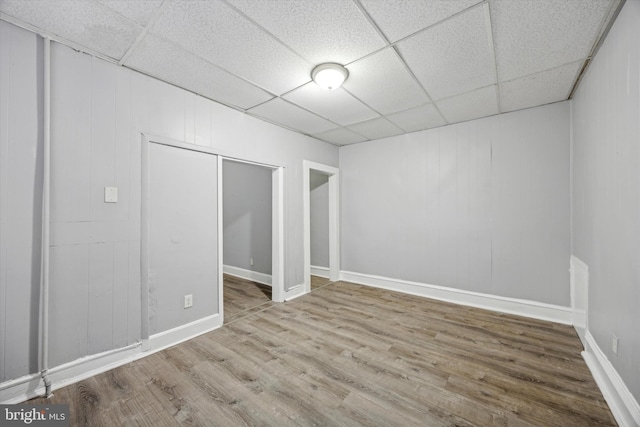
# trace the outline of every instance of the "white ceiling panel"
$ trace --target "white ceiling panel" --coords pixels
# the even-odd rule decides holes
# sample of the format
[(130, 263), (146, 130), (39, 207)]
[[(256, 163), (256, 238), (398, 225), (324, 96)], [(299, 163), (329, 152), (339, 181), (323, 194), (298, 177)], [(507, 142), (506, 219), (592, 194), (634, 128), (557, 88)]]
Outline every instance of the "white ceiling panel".
[(125, 17), (143, 26), (146, 26), (154, 13), (162, 4), (163, 0), (137, 0), (133, 1), (129, 0), (96, 0), (100, 3), (119, 13)]
[(512, 111), (530, 107), (542, 105), (567, 99), (576, 77), (583, 65), (582, 60), (571, 64), (569, 64), (521, 78), (499, 84), (500, 104), (502, 112)]
[(383, 32), (390, 42), (394, 42), (439, 22), (481, 1), (478, 0), (424, 0), (420, 1), (410, 0), (359, 0), (366, 10)]
[(135, 40), (143, 28), (103, 5), (91, 1), (53, 0), (27, 1), (22, 0), (5, 0), (0, 2), (0, 11), (23, 21), (35, 27), (46, 29), (49, 34), (69, 40), (108, 57), (119, 60)]
[(492, 115), (498, 114), (498, 102), (496, 92), (496, 85), (479, 89), (474, 91), (438, 101), (436, 104), (449, 123), (456, 123)]
[(342, 128), (339, 128), (313, 135), (315, 138), (340, 146), (355, 143), (362, 142), (368, 140), (368, 138), (350, 131), (346, 129)]
[(312, 81), (282, 97), (319, 115), (329, 119), (341, 125), (347, 125), (371, 119), (380, 116), (375, 112), (341, 88), (331, 91), (322, 89)]
[(277, 98), (249, 110), (248, 113), (302, 132), (306, 134), (317, 134), (335, 128), (336, 124), (322, 118), (298, 107), (279, 98)]
[(433, 104), (428, 104), (418, 107), (388, 115), (387, 118), (396, 125), (406, 132), (413, 132), (445, 125), (446, 122)]
[[(339, 145), (396, 135), (567, 99), (588, 56), (606, 33), (621, 4), (621, 0), (0, 0), (0, 18), (97, 56), (119, 62), (124, 59), (124, 65), (281, 126)], [(321, 62), (339, 62), (350, 71), (343, 88), (328, 93), (311, 83), (312, 68)]]
[(383, 114), (396, 112), (424, 104), (430, 101), (420, 86), (410, 74), (392, 47), (384, 50), (348, 65), (349, 76), (344, 85), (347, 90), (375, 110)]
[(177, 43), (193, 53), (275, 94), (282, 94), (311, 80), (310, 75), (312, 66), (231, 8), (221, 2), (205, 1), (183, 1), (171, 5), (153, 27), (152, 32)]
[(385, 46), (385, 42), (352, 0), (333, 0), (329, 3), (320, 1), (298, 0), (277, 1), (273, 0), (229, 0), (230, 3), (313, 64), (332, 62), (347, 64)]
[(207, 62), (201, 58), (189, 53), (178, 47), (152, 34), (143, 39), (125, 63), (126, 66), (179, 86), (225, 104), (246, 109), (250, 108), (271, 99), (272, 95)]
[(532, 0), (524, 1), (502, 0), (490, 0), (491, 11), (499, 81), (506, 81), (576, 61), (587, 57), (600, 31), (601, 25), (609, 10), (611, 0)]
[(380, 117), (372, 120), (355, 124), (348, 127), (349, 130), (365, 136), (370, 139), (377, 139), (397, 135), (404, 133), (402, 130), (384, 118)]
[(496, 83), (495, 65), (483, 5), (471, 9), (449, 20), (405, 40), (398, 44), (399, 51), (432, 98), (437, 100)]

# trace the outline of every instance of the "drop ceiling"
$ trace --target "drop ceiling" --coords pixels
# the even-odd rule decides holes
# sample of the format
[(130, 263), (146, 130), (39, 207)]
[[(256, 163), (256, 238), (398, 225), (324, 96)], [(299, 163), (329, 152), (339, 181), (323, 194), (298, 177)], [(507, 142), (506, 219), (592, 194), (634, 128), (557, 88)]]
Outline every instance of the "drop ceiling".
[[(163, 80), (256, 117), (336, 145), (356, 143), (431, 128), (568, 99), (586, 63), (614, 17), (621, 0), (186, 0), (0, 0), (0, 18), (104, 59)], [(311, 69), (323, 62), (335, 62), (345, 65), (350, 74), (342, 88), (325, 92), (311, 81)]]

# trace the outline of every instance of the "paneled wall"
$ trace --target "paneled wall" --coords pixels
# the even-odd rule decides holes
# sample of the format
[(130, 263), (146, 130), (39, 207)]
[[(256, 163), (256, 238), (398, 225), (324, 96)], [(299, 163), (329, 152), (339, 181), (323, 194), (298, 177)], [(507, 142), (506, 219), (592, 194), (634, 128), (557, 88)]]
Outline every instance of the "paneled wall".
[[(135, 343), (141, 338), (140, 275), (141, 137), (144, 133), (209, 147), (221, 155), (284, 167), (285, 207), (285, 289), (303, 283), (302, 194), (302, 161), (306, 159), (334, 166), (338, 165), (338, 148), (269, 124), (170, 85), (53, 43), (52, 48), (52, 105), (51, 260), (50, 367), (85, 356)], [(2, 253), (0, 301), (3, 306), (0, 326), (2, 382), (37, 371), (37, 335), (40, 252), (40, 169), (42, 89), (42, 42), (33, 34), (2, 21), (0, 76), (2, 118), (0, 189), (2, 212), (0, 234)], [(118, 186), (119, 203), (104, 203), (104, 189)], [(179, 295), (190, 293), (185, 289), (176, 291)]]
[[(640, 401), (640, 335), (638, 331), (640, 299), (640, 25), (640, 1), (627, 1), (606, 39), (589, 67), (572, 102), (573, 121), (572, 210), (572, 252), (589, 267), (588, 330), (633, 394), (636, 401)], [(618, 355), (612, 353), (612, 334), (619, 338)]]
[(499, 296), (517, 298), (565, 306), (569, 305), (568, 267), (569, 257), (569, 103), (560, 103), (361, 144), (340, 148), (341, 190), (342, 270), (449, 287)]
[(223, 192), (224, 200), (223, 205), (224, 223), (224, 264), (230, 266), (261, 273), (271, 275), (272, 271), (272, 170), (266, 167), (231, 161), (224, 161), (223, 166)]
[(38, 371), (38, 308), (40, 283), (42, 195), (43, 115), (42, 103), (43, 43), (37, 36), (0, 21), (0, 382)]

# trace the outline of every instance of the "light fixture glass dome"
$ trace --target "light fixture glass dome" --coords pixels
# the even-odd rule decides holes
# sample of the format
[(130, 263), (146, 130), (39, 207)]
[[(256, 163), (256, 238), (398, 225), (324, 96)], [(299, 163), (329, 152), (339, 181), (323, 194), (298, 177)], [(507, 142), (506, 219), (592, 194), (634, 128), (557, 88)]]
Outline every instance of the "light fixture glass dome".
[(315, 83), (323, 89), (328, 90), (334, 90), (341, 86), (348, 76), (348, 72), (346, 68), (339, 64), (333, 63), (326, 63), (316, 66), (313, 70), (311, 76)]

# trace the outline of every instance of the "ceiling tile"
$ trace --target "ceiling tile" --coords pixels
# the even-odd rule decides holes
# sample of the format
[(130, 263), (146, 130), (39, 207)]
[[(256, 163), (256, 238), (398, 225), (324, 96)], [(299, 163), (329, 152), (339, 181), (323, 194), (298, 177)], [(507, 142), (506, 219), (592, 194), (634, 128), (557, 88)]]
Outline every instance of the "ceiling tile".
[(282, 94), (310, 81), (310, 74), (312, 66), (224, 3), (216, 1), (184, 1), (173, 4), (165, 10), (151, 31), (164, 38), (175, 42), (195, 54), (275, 94)]
[(343, 128), (339, 128), (313, 135), (316, 138), (336, 145), (345, 145), (360, 142), (366, 141), (368, 139), (362, 136)]
[(347, 64), (385, 46), (385, 42), (352, 0), (311, 1), (305, 0), (229, 0), (230, 3), (313, 64), (332, 62)]
[(143, 29), (114, 11), (100, 4), (87, 1), (49, 0), (31, 1), (17, 0), (5, 0), (0, 3), (0, 11), (34, 26), (43, 29), (53, 36), (58, 36), (117, 60), (121, 58)]
[(370, 139), (377, 139), (401, 134), (403, 131), (399, 128), (384, 118), (380, 117), (372, 120), (355, 124), (348, 127), (349, 130), (365, 136)]
[(493, 58), (492, 49), (485, 19), (484, 7), (475, 7), (455, 17), (407, 39), (398, 44), (399, 51), (432, 98), (437, 100), (496, 83), (495, 62)]
[(500, 101), (500, 105), (502, 112), (512, 111), (530, 107), (542, 105), (567, 99), (570, 91), (579, 72), (583, 65), (582, 60), (574, 63), (569, 64), (521, 78), (505, 82), (499, 84)]
[(396, 125), (406, 132), (413, 132), (445, 125), (446, 122), (433, 104), (428, 104), (422, 106), (389, 115), (387, 118)]
[(388, 39), (393, 42), (410, 35), (445, 19), (479, 2), (479, 0), (427, 0), (419, 1), (397, 0), (360, 0), (364, 7)]
[(429, 99), (420, 86), (410, 74), (400, 59), (392, 48), (388, 48), (377, 53), (348, 65), (349, 75), (343, 86), (347, 90), (379, 113), (385, 114), (403, 110), (427, 103)]
[(496, 92), (496, 86), (493, 85), (467, 93), (459, 95), (436, 102), (438, 107), (449, 123), (455, 123), (492, 115), (498, 114), (498, 106)]
[(162, 4), (163, 0), (138, 0), (134, 1), (128, 0), (97, 0), (97, 1), (133, 21), (143, 26), (147, 25), (153, 14)]
[(125, 65), (136, 70), (197, 93), (225, 104), (246, 109), (262, 103), (272, 98), (270, 94), (252, 85), (192, 54), (156, 36), (148, 34), (141, 42), (127, 60)]
[(533, 1), (491, 0), (490, 3), (499, 81), (505, 81), (534, 73), (586, 58), (592, 48), (610, 4), (610, 0), (537, 0)]
[(348, 125), (354, 123), (363, 121), (377, 117), (379, 115), (340, 87), (331, 91), (322, 89), (312, 81), (282, 97), (309, 110), (319, 115), (327, 118), (341, 125)]
[(248, 113), (275, 123), (280, 124), (307, 134), (317, 134), (335, 128), (335, 124), (318, 116), (300, 108), (281, 99), (277, 98), (249, 110)]

